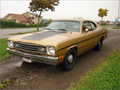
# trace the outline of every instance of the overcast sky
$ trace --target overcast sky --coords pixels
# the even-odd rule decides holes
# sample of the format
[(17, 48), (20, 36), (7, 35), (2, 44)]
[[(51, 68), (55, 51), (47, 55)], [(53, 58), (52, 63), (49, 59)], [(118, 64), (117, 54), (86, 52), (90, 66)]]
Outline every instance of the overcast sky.
[[(48, 19), (66, 18), (82, 17), (82, 18), (94, 20), (99, 20), (102, 19), (98, 17), (98, 9), (100, 8), (107, 9), (109, 10), (108, 15), (108, 16), (103, 19), (106, 20), (110, 20), (114, 21), (116, 19), (114, 18), (118, 16), (118, 6), (119, 0), (60, 0), (60, 2), (59, 6), (56, 6), (55, 12), (47, 11), (49, 12), (43, 12), (42, 14), (43, 18)], [(28, 7), (31, 0), (0, 0), (0, 18), (2, 18), (9, 13), (21, 14), (25, 12), (30, 11)]]

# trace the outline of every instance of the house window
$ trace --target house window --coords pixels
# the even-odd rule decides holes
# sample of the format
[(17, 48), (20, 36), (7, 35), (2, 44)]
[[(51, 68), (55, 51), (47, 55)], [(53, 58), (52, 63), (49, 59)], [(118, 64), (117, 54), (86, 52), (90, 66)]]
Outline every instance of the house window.
[(29, 19), (34, 19), (34, 17), (29, 17)]

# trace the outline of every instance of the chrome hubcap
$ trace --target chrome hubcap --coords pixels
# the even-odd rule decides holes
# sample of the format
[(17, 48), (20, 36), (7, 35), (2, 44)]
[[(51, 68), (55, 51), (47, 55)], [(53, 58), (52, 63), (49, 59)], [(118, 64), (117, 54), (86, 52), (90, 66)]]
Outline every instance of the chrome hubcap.
[(99, 44), (100, 49), (102, 45), (100, 41)]
[(99, 45), (101, 45), (101, 42), (99, 42)]
[(68, 62), (71, 63), (73, 62), (73, 55), (69, 55), (68, 58)]

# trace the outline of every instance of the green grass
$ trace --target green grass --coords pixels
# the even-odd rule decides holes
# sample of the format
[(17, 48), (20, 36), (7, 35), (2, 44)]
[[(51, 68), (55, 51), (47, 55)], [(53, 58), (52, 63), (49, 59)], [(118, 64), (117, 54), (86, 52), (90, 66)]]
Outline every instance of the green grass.
[(107, 27), (115, 27), (115, 25), (110, 25), (106, 24), (108, 25), (101, 25), (101, 26), (106, 28)]
[(114, 29), (120, 29), (120, 26), (116, 26), (114, 27), (112, 28)]
[(7, 38), (3, 38), (5, 39), (0, 39), (0, 60), (4, 60), (9, 57), (11, 57), (11, 55), (9, 55), (6, 49), (8, 47), (7, 44)]
[(120, 88), (120, 50), (116, 52), (115, 51), (114, 55), (112, 55), (106, 60), (96, 67), (96, 68), (91, 71), (87, 73), (87, 75), (83, 77), (80, 81), (80, 82), (77, 83), (72, 85), (69, 89), (70, 90), (119, 90)]
[(3, 81), (2, 82), (0, 85), (0, 89), (3, 89), (9, 86), (10, 82), (10, 79), (6, 79)]
[(29, 32), (24, 32), (12, 33), (8, 35), (17, 35), (24, 34), (37, 32), (38, 31), (27, 31)]

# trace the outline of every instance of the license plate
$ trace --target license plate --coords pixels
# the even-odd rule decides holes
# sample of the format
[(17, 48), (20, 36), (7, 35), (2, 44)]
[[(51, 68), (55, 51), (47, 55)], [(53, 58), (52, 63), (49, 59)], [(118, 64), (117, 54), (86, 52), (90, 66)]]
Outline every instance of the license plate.
[(26, 58), (22, 57), (22, 59), (23, 61), (31, 63), (32, 62), (31, 59)]

